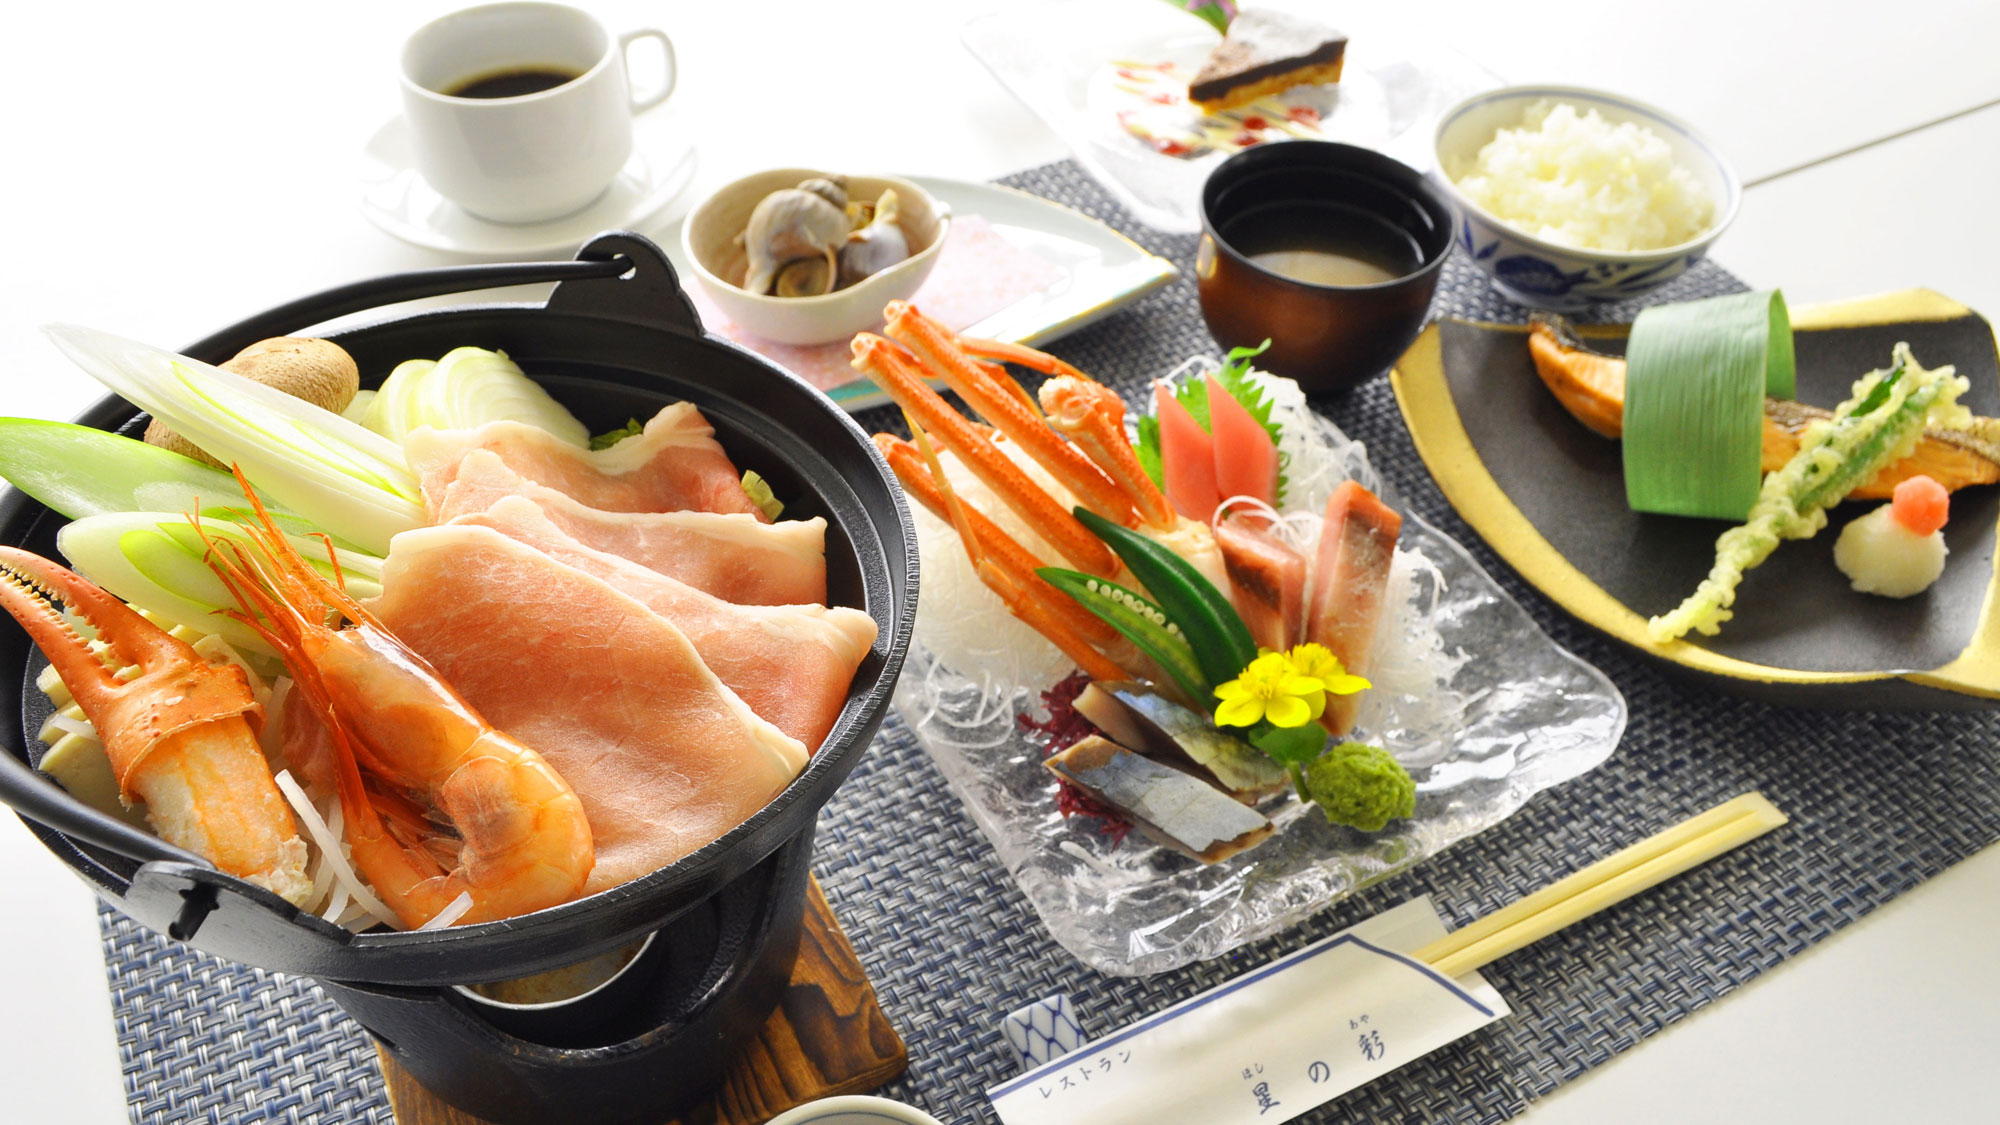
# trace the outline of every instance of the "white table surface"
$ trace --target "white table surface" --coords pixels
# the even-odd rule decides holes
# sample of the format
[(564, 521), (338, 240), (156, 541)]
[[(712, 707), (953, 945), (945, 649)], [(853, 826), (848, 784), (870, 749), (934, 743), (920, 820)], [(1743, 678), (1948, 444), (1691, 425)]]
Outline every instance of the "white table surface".
[[(38, 6), (9, 14), (0, 84), (9, 222), (0, 229), (0, 413), (66, 419), (100, 393), (57, 358), (36, 327), (54, 319), (83, 322), (171, 345), (298, 294), (370, 275), (450, 261), (386, 237), (357, 214), (353, 176), (358, 148), (396, 109), (395, 52), (403, 34), (450, 3), (355, 0), (338, 5), (106, 3)], [(1990, 202), (2000, 170), (2000, 107), (2000, 73), (1988, 61), (2000, 24), (1995, 5), (1921, 0), (1889, 5), (1686, 0), (1676, 6), (1451, 2), (1402, 5), (1401, 12), (1506, 79), (1606, 86), (1674, 110), (1712, 135), (1757, 185), (1714, 256), (1756, 285), (1783, 285), (1795, 302), (1925, 284), (1985, 310), (2000, 309), (2000, 220)], [(1708, 1009), (1563, 1088), (1526, 1116), (1540, 1123), (1756, 1120), (1987, 1119), (1984, 1071), (2000, 1050), (2000, 977), (1987, 956), (2000, 910), (2000, 849), (1991, 849)], [(683, 70), (675, 105), (701, 152), (693, 198), (734, 175), (774, 163), (870, 168), (984, 179), (1064, 156), (1064, 148), (958, 45), (957, 28), (997, 0), (679, 4), (592, 3), (614, 28), (660, 25), (676, 38)], [(0, 1120), (105, 1124), (127, 1119), (91, 895), (9, 816), (0, 822), (0, 1074)]]

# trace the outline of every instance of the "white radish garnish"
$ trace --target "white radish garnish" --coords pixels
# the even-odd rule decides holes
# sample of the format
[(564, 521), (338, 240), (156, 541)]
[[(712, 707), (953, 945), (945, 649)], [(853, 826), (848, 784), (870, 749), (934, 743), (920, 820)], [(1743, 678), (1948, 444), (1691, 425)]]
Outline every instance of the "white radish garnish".
[(1944, 488), (1931, 478), (1919, 475), (1896, 485), (1892, 501), (1850, 522), (1837, 539), (1834, 549), (1835, 563), (1857, 591), (1895, 598), (1906, 598), (1927, 590), (1941, 576), (1948, 552), (1941, 530), (1948, 515), (1948, 497)]

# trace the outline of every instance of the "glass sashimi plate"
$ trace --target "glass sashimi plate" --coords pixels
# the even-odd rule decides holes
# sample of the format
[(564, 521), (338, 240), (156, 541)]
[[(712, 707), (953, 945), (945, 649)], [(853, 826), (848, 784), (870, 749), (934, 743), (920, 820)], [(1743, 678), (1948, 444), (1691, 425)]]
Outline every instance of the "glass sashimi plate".
[[(1152, 68), (1169, 65), (1168, 75), (1192, 76), (1220, 38), (1213, 29), (1169, 4), (1127, 0), (1069, 0), (1060, 3), (1010, 6), (967, 23), (961, 36), (968, 49), (1018, 98), (1064, 139), (1081, 163), (1143, 221), (1161, 230), (1190, 233), (1199, 229), (1198, 199), (1202, 182), (1228, 154), (1226, 147), (1173, 156), (1129, 131), (1120, 115), (1148, 114), (1145, 96), (1133, 93), (1135, 84), (1148, 87), (1161, 77)], [(1375, 28), (1362, 12), (1344, 11), (1332, 19), (1351, 38), (1339, 84), (1298, 88), (1279, 96), (1279, 111), (1290, 109), (1315, 125), (1304, 132), (1284, 124), (1258, 133), (1266, 141), (1289, 135), (1339, 141), (1379, 150), (1422, 170), (1431, 164), (1431, 132), (1440, 113), (1468, 95), (1500, 85), (1499, 79), (1473, 61), (1432, 43), (1417, 44), (1391, 27)]]
[[(1503, 820), (1539, 791), (1582, 774), (1608, 758), (1623, 732), (1627, 714), (1622, 696), (1602, 673), (1550, 640), (1459, 545), (1414, 515), (1405, 514), (1398, 554), (1412, 551), (1406, 607), (1377, 643), (1383, 653), (1420, 649), (1440, 654), (1442, 706), (1391, 693), (1379, 672), (1376, 701), (1364, 703), (1358, 735), (1389, 749), (1417, 780), (1417, 815), (1372, 835), (1334, 826), (1287, 791), (1258, 805), (1277, 827), (1271, 839), (1222, 863), (1206, 866), (1131, 834), (1120, 844), (1097, 832), (1095, 820), (1061, 816), (1039, 741), (1018, 724), (1022, 713), (1040, 714), (1039, 687), (976, 681), (946, 666), (921, 643), (913, 644), (894, 702), (1059, 943), (1089, 966), (1115, 975), (1145, 975), (1204, 960), (1289, 927), (1362, 887), (1395, 874)], [(1345, 475), (1380, 490), (1363, 450), (1299, 400), (1298, 414), (1318, 430), (1308, 437), (1338, 451)], [(949, 577), (926, 556), (926, 590), (955, 590)], [(1301, 491), (1298, 507), (1322, 503), (1338, 477)]]

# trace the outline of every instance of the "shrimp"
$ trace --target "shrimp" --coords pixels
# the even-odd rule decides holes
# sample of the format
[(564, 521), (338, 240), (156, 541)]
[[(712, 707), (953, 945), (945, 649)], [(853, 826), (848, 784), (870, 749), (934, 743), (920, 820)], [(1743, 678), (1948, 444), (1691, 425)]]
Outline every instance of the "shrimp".
[[(12, 547), (0, 547), (0, 602), (44, 652), (96, 730), (126, 803), (143, 800), (150, 825), (168, 842), (208, 859), (221, 869), (303, 906), (313, 887), (305, 871), (308, 850), (275, 783), (256, 735), (264, 720), (242, 668), (208, 663), (190, 646), (147, 621), (122, 601), (58, 564)], [(57, 601), (95, 632), (116, 665), (114, 670), (56, 609)], [(138, 675), (128, 679), (116, 673), (136, 664)]]
[[(491, 726), (428, 664), (339, 587), (338, 570), (330, 583), (293, 550), (246, 486), (259, 526), (244, 526), (264, 558), (256, 559), (239, 544), (202, 532), (212, 568), (239, 603), (230, 615), (255, 630), (282, 656), (302, 697), (325, 727), (354, 863), (398, 918), (413, 928), (432, 919), (464, 893), (472, 905), (458, 920), (467, 924), (523, 914), (569, 901), (579, 895), (596, 860), (591, 830), (578, 796), (538, 752)], [(439, 816), (456, 831), (456, 840), (435, 835)]]

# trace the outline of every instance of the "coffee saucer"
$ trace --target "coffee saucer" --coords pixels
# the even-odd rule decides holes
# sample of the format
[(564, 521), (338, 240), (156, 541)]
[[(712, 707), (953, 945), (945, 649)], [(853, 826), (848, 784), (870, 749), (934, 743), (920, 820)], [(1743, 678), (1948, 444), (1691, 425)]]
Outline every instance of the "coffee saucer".
[(539, 223), (509, 224), (480, 219), (439, 194), (415, 169), (407, 124), (400, 115), (383, 124), (364, 148), (358, 178), (360, 210), (369, 220), (393, 236), (421, 247), (480, 257), (531, 258), (568, 255), (594, 235), (610, 229), (642, 229), (661, 214), (690, 183), (696, 170), (696, 152), (671, 108), (657, 109), (634, 119), (633, 154), (601, 197), (575, 213)]

